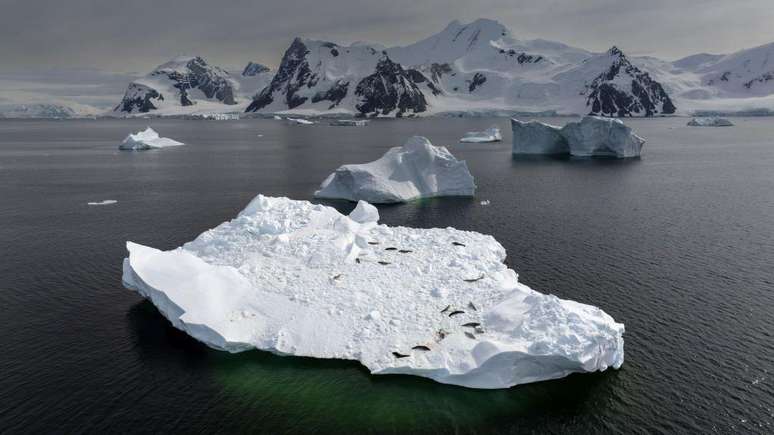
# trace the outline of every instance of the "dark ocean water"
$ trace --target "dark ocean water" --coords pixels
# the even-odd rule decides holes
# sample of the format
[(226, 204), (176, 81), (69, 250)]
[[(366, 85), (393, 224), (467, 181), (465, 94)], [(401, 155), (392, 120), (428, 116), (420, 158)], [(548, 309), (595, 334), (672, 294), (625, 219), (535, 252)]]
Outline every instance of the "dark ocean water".
[[(733, 128), (688, 128), (685, 119), (628, 120), (648, 142), (640, 160), (512, 160), (507, 119), (440, 119), (375, 121), (367, 128), (287, 126), (274, 120), (212, 121), (161, 120), (1, 121), (0, 133), (0, 432), (106, 433), (111, 432), (233, 432), (552, 433), (620, 432), (774, 433), (774, 118), (738, 119)], [(167, 250), (236, 215), (258, 193), (308, 200), (319, 183), (340, 164), (371, 161), (412, 134), (421, 134), (467, 161), (479, 188), (475, 199), (439, 199), (379, 208), (384, 223), (423, 227), (450, 226), (492, 234), (508, 249), (508, 263), (531, 288), (601, 307), (626, 327), (623, 369), (492, 391), (476, 391), (406, 376), (372, 377), (356, 363), (275, 356), (256, 351), (233, 355), (211, 350), (172, 328), (153, 306), (121, 286), (121, 265), (127, 240)], [(116, 151), (124, 135), (148, 125), (188, 146), (138, 153)], [(485, 128), (494, 123), (502, 128), (506, 140), (500, 144), (457, 144), (464, 131)], [(116, 205), (88, 206), (86, 202), (115, 199)], [(351, 204), (330, 202), (345, 213)]]

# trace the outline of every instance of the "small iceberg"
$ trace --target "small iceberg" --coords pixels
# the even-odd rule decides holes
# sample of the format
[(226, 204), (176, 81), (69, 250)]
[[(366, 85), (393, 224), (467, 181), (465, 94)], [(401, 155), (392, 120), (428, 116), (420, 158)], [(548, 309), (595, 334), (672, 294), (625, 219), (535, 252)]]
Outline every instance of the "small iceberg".
[(537, 292), (519, 281), (517, 273), (505, 266), (506, 251), (492, 236), (449, 228), (424, 229), (381, 225), (377, 209), (362, 201), (348, 217), (333, 208), (304, 201), (258, 196), (237, 216), (176, 249), (164, 251), (128, 242), (122, 277), (124, 285), (151, 301), (172, 325), (212, 348), (230, 352), (258, 349), (283, 355), (360, 361), (372, 374), (410, 374), (465, 387), (494, 389), (620, 367), (624, 360), (624, 326), (599, 308)]
[(343, 199), (354, 201), (364, 200), (373, 203), (388, 203), (405, 202), (420, 198), (447, 196), (473, 196), (475, 191), (474, 180), (464, 161), (457, 160), (446, 148), (433, 146), (425, 137), (413, 136), (401, 147), (392, 148), (379, 159), (370, 163), (343, 165), (323, 181), (320, 188), (315, 194), (316, 198)]
[(119, 146), (119, 150), (131, 150), (135, 151), (161, 148), (184, 145), (183, 143), (167, 138), (160, 137), (158, 133), (148, 126), (146, 130), (133, 134), (128, 135), (125, 139)]
[(330, 126), (367, 126), (370, 121), (362, 119), (360, 120), (346, 119), (342, 119), (340, 120), (334, 120), (330, 122)]
[(115, 200), (102, 200), (104, 201), (94, 202), (88, 202), (87, 205), (92, 206), (110, 205), (115, 204), (119, 201)]
[(618, 119), (593, 116), (584, 116), (581, 121), (567, 123), (563, 128), (536, 121), (523, 122), (516, 119), (511, 119), (513, 134), (513, 143), (512, 154), (517, 155), (529, 155), (542, 154), (549, 155), (566, 154), (577, 157), (604, 157), (627, 158), (640, 156), (642, 147), (645, 140), (633, 133), (631, 129)]
[(498, 127), (493, 126), (488, 129), (482, 132), (469, 132), (464, 135), (460, 140), (460, 142), (467, 143), (483, 143), (498, 142), (502, 141), (501, 133)]
[(274, 120), (282, 120), (283, 118), (281, 116), (275, 115), (273, 117)]
[(287, 117), (286, 120), (287, 121), (292, 124), (303, 125), (312, 125), (317, 124), (313, 121), (307, 120), (308, 119), (299, 118), (295, 118)]
[(687, 123), (688, 126), (707, 127), (723, 127), (734, 126), (734, 124), (729, 120), (725, 118), (715, 117), (695, 117)]

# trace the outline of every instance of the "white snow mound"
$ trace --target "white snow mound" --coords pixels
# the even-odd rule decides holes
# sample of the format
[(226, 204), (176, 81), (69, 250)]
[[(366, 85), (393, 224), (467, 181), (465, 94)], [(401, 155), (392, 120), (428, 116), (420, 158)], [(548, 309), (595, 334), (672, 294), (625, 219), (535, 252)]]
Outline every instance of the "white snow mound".
[(160, 137), (156, 131), (147, 126), (146, 130), (133, 134), (129, 134), (119, 146), (119, 149), (124, 150), (144, 150), (184, 145), (183, 143), (167, 138)]
[(475, 388), (505, 388), (524, 383), (559, 378), (574, 372), (593, 372), (622, 366), (624, 326), (598, 308), (541, 294), (518, 282), (517, 274), (503, 263), (507, 252), (492, 236), (453, 229), (420, 229), (377, 224), (378, 211), (362, 201), (349, 218), (334, 209), (308, 202), (258, 195), (234, 220), (224, 223), (179, 248), (167, 252), (128, 242), (129, 257), (124, 260), (123, 284), (150, 300), (172, 324), (215, 349), (237, 352), (255, 348), (283, 355), (358, 360), (374, 374), (402, 373), (428, 377), (439, 382)]
[(405, 202), (420, 198), (444, 196), (473, 196), (475, 191), (474, 180), (464, 161), (457, 160), (446, 148), (433, 146), (427, 138), (419, 136), (413, 136), (401, 147), (394, 147), (379, 159), (370, 163), (343, 165), (323, 181), (315, 196), (319, 198), (344, 199), (352, 201), (362, 200), (374, 203), (386, 203)]
[(604, 157), (627, 158), (640, 156), (642, 147), (645, 140), (633, 133), (631, 129), (618, 119), (594, 116), (584, 116), (581, 121), (568, 123), (562, 128), (536, 121), (524, 122), (515, 119), (511, 120), (513, 135), (513, 154), (567, 154), (577, 157)]
[(729, 120), (724, 118), (712, 117), (696, 117), (687, 123), (688, 126), (711, 127), (725, 127), (735, 125)]
[(498, 127), (493, 126), (488, 129), (482, 132), (469, 132), (464, 135), (460, 140), (460, 142), (469, 143), (479, 143), (498, 142), (502, 141), (501, 133)]

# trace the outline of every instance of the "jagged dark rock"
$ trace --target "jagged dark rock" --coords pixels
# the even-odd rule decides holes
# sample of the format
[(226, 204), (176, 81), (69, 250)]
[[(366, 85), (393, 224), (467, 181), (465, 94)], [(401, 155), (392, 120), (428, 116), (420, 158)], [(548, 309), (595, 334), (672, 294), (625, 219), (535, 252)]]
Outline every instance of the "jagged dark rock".
[(478, 73), (475, 73), (472, 79), (468, 81), (469, 85), (468, 89), (471, 93), (476, 90), (475, 89), (487, 81), (486, 76), (482, 73), (476, 72)]
[(270, 69), (264, 65), (254, 62), (249, 62), (244, 69), (241, 76), (251, 77), (270, 71)]
[[(636, 115), (653, 116), (659, 114), (675, 114), (676, 108), (661, 84), (651, 78), (649, 74), (634, 66), (617, 47), (612, 47), (607, 53), (613, 60), (609, 68), (594, 79), (587, 87), (587, 100), (586, 104), (590, 109), (590, 114), (597, 115), (624, 117)], [(629, 77), (631, 81), (631, 90), (621, 89), (616, 82), (620, 82), (621, 74)]]
[(378, 63), (375, 72), (361, 80), (356, 87), (355, 95), (361, 98), (356, 108), (362, 115), (369, 116), (390, 115), (394, 110), (397, 117), (403, 116), (409, 112), (418, 113), (426, 111), (427, 103), (423, 93), (411, 79), (411, 75), (399, 64), (392, 61), (385, 54)]

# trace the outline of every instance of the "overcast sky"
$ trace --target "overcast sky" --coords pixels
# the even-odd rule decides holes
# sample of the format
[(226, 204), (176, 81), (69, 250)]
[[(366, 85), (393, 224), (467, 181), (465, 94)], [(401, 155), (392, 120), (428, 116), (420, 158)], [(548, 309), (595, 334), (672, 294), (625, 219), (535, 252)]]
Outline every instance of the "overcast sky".
[(454, 18), (466, 22), (480, 17), (496, 19), (508, 26), (516, 38), (546, 38), (600, 52), (615, 44), (634, 55), (653, 55), (671, 59), (699, 52), (723, 53), (774, 41), (774, 0), (420, 0), (220, 0), (0, 0), (0, 71), (25, 70), (41, 68), (94, 68), (122, 72), (145, 72), (175, 55), (202, 55), (212, 63), (229, 68), (238, 68), (253, 59), (276, 67), (284, 50), (296, 35), (327, 39), (335, 42), (376, 41), (389, 46), (410, 43), (439, 31)]

